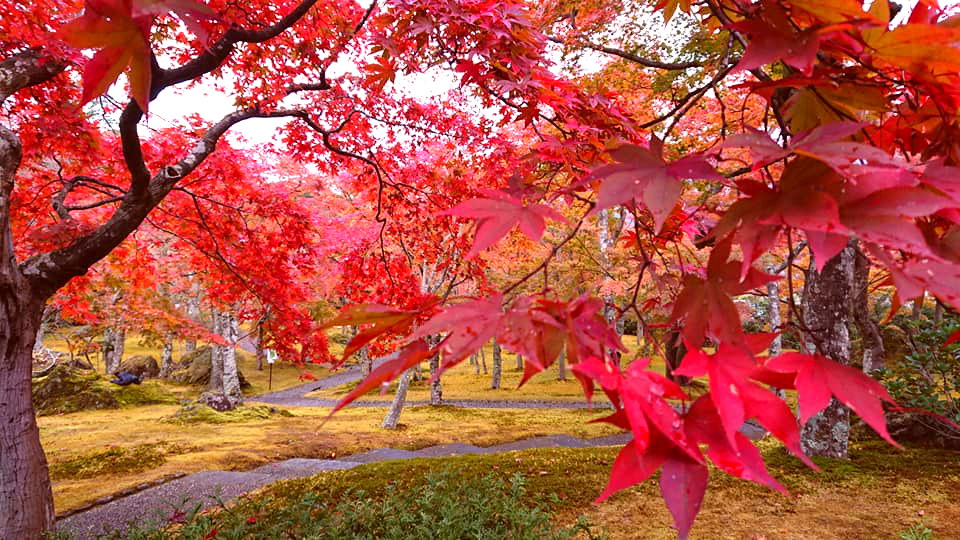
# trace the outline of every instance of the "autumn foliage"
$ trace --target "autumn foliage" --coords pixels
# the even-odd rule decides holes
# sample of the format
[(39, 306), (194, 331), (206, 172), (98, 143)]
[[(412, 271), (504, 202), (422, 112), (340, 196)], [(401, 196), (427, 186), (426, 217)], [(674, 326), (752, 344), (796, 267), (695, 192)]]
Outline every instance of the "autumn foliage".
[[(886, 276), (898, 303), (927, 293), (960, 310), (960, 124), (960, 18), (933, 0), (923, 0), (906, 14), (893, 2), (788, 0), (590, 1), (573, 9), (565, 2), (398, 0), (381, 3), (284, 1), (247, 7), (217, 0), (89, 0), (55, 7), (43, 1), (0, 22), (1, 50), (8, 55), (43, 49), (64, 72), (24, 90), (3, 111), (25, 147), (9, 219), (18, 259), (43, 271), (47, 255), (82, 254), (45, 287), (77, 318), (97, 316), (90, 288), (110, 288), (133, 301), (141, 317), (174, 311), (163, 300), (191, 286), (175, 277), (196, 272), (218, 306), (238, 307), (247, 321), (266, 319), (271, 342), (290, 358), (328, 360), (324, 326), (358, 327), (340, 362), (365, 346), (395, 353), (339, 404), (338, 408), (439, 353), (440, 375), (493, 339), (525, 359), (524, 381), (553, 365), (563, 351), (588, 400), (598, 387), (616, 407), (606, 421), (634, 434), (618, 456), (601, 500), (660, 471), (660, 489), (681, 537), (687, 537), (708, 485), (708, 462), (722, 472), (783, 491), (740, 426), (753, 419), (812, 467), (800, 444), (800, 425), (837, 399), (890, 442), (883, 411), (895, 403), (872, 377), (825, 355), (817, 328), (807, 328), (790, 293), (790, 321), (763, 334), (746, 332), (735, 299), (784, 278), (767, 272), (760, 261), (805, 259), (818, 271), (854, 242)], [(231, 97), (237, 109), (218, 122), (185, 115), (175, 126), (137, 135), (152, 102), (166, 89), (202, 80)], [(669, 328), (678, 330), (687, 352), (674, 374), (703, 380), (708, 390), (697, 396), (650, 368), (648, 358), (624, 360), (617, 320), (636, 318), (642, 336), (662, 351)], [(280, 137), (254, 157), (221, 136), (234, 125), (249, 118), (286, 119)], [(563, 260), (583, 237), (600, 234), (605, 282), (585, 283)], [(402, 91), (429, 76), (448, 76), (450, 90), (428, 98)], [(804, 351), (768, 355), (768, 345), (781, 331), (804, 335)], [(179, 317), (162, 320), (161, 331), (204, 333)], [(350, 305), (321, 325), (315, 318), (318, 303)], [(117, 80), (127, 85), (128, 104), (111, 105), (106, 92)], [(658, 31), (633, 32), (640, 12), (657, 14)], [(773, 388), (796, 390), (800, 417), (776, 394)], [(614, 211), (622, 241), (605, 248)], [(120, 117), (118, 133), (87, 110)], [(88, 247), (106, 236), (116, 240), (109, 249)], [(797, 255), (801, 240), (812, 255)]]

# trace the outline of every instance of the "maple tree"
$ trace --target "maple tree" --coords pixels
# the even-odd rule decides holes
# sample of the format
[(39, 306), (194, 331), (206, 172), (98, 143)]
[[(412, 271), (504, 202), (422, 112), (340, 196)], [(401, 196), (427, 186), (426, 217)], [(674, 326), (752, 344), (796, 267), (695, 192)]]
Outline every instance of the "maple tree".
[[(634, 434), (617, 459), (602, 498), (661, 472), (661, 492), (682, 538), (690, 531), (708, 482), (707, 461), (728, 474), (782, 490), (739, 427), (752, 417), (806, 463), (798, 420), (770, 387), (797, 390), (802, 423), (826, 408), (845, 404), (887, 439), (883, 404), (893, 401), (870, 377), (845, 365), (816, 319), (791, 315), (788, 326), (810, 343), (803, 352), (764, 354), (774, 335), (745, 332), (734, 298), (783, 278), (754, 267), (762, 255), (776, 252), (791, 267), (799, 238), (811, 249), (809, 281), (838, 279), (853, 237), (872, 262), (886, 271), (899, 301), (930, 293), (947, 305), (960, 308), (960, 252), (954, 244), (960, 222), (956, 137), (960, 62), (958, 19), (933, 0), (921, 1), (907, 16), (894, 19), (889, 2), (798, 0), (598, 1), (571, 11), (565, 2), (398, 0), (382, 3), (287, 1), (243, 7), (218, 0), (89, 0), (10, 5), (0, 25), (0, 95), (5, 126), (0, 127), (0, 405), (0, 534), (31, 539), (53, 525), (48, 475), (30, 400), (30, 355), (46, 302), (59, 291), (94, 284), (103, 259), (143, 256), (123, 246), (140, 226), (168, 229), (224, 266), (206, 285), (223, 304), (237, 305), (250, 290), (279, 312), (276, 343), (324, 350), (314, 324), (299, 308), (316, 296), (305, 273), (343, 274), (339, 294), (352, 302), (332, 324), (363, 325), (347, 352), (366, 345), (398, 351), (339, 405), (439, 354), (435, 377), (493, 339), (525, 358), (524, 380), (555, 363), (562, 349), (589, 399), (597, 385), (617, 408), (607, 421)], [(245, 161), (222, 139), (231, 127), (250, 118), (289, 118), (275, 146), (292, 160), (312, 163), (357, 210), (338, 202), (339, 216), (295, 197), (305, 191), (265, 181), (235, 182), (256, 172), (231, 165)], [(618, 248), (627, 284), (615, 295), (551, 287), (550, 263), (581, 234), (608, 234), (612, 209), (626, 233)], [(639, 359), (622, 369), (616, 319), (635, 314), (647, 338), (650, 313), (680, 332), (687, 352), (675, 374), (708, 379), (709, 392), (696, 398)], [(170, 88), (203, 81), (230, 95), (238, 108), (213, 123), (186, 115), (174, 128), (148, 133), (148, 105)], [(544, 241), (541, 261), (494, 288), (486, 281), (483, 254), (515, 228), (531, 242)], [(404, 81), (440, 70), (454, 74), (459, 86), (450, 95), (422, 100), (401, 91)], [(311, 246), (298, 222), (326, 228), (364, 223), (359, 242)], [(616, 62), (593, 76), (576, 77), (553, 52), (602, 54)], [(685, 43), (669, 44), (663, 33), (634, 31), (633, 10), (662, 15)], [(252, 197), (263, 214), (248, 228), (216, 201), (236, 204)], [(130, 101), (119, 106), (103, 95), (117, 79), (127, 83)], [(423, 287), (426, 269), (451, 275), (443, 287)], [(318, 270), (312, 258), (338, 256), (338, 270)], [(277, 253), (277, 273), (262, 272), (262, 252)], [(221, 239), (239, 248), (219, 253)], [(238, 280), (222, 281), (223, 269)]]

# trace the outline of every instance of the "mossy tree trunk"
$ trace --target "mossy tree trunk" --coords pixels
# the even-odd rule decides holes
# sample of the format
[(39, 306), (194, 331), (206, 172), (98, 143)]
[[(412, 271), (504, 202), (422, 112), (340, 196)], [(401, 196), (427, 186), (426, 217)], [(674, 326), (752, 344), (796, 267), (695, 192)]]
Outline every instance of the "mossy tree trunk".
[[(803, 320), (807, 333), (808, 348), (813, 349), (839, 363), (848, 365), (850, 357), (850, 339), (848, 325), (851, 321), (851, 296), (855, 263), (854, 247), (851, 243), (823, 266), (822, 272), (817, 272), (812, 256), (806, 278), (803, 294)], [(848, 409), (835, 399), (831, 399), (827, 408), (812, 417), (801, 430), (801, 446), (806, 455), (844, 458), (848, 456), (850, 421)]]
[(160, 362), (160, 369), (159, 378), (166, 378), (170, 373), (173, 362), (174, 338), (173, 334), (167, 334), (165, 337)]
[(493, 344), (493, 353), (491, 385), (491, 389), (499, 389), (501, 386), (502, 364), (502, 352), (498, 342), (494, 339)]

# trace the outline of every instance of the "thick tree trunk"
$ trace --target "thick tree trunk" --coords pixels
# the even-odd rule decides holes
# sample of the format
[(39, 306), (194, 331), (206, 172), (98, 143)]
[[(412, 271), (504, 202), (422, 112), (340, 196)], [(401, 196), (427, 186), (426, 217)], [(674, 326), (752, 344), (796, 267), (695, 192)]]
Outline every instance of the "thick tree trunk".
[(857, 247), (854, 251), (854, 262), (852, 300), (852, 315), (862, 340), (862, 368), (865, 373), (871, 374), (883, 368), (885, 351), (878, 325), (870, 317), (869, 308), (868, 283), (870, 264), (865, 254)]
[(225, 347), (222, 354), (223, 392), (229, 399), (232, 405), (235, 407), (241, 404), (243, 400), (240, 384), (237, 362), (236, 347), (239, 336), (239, 327), (237, 318), (230, 313), (222, 313), (221, 330), (225, 331), (222, 335), (229, 345)]
[(385, 429), (397, 429), (399, 420), (405, 401), (411, 378), (413, 375), (413, 368), (405, 371), (399, 382), (397, 390), (387, 415), (380, 426)]
[(0, 538), (21, 539), (39, 539), (42, 533), (53, 525), (54, 510), (46, 460), (41, 446), (31, 398), (31, 380), (32, 350), (42, 314), (42, 304), (25, 298), (15, 298), (16, 291), (5, 290), (0, 293), (3, 309), (0, 315), (0, 417), (0, 506)]
[(500, 347), (496, 340), (493, 341), (493, 359), (492, 370), (491, 389), (499, 389), (501, 386), (502, 362), (502, 352)]
[[(817, 272), (812, 256), (803, 293), (803, 317), (805, 326), (812, 334), (805, 337), (818, 352), (841, 364), (848, 364), (850, 355), (850, 339), (848, 327), (851, 317), (851, 294), (855, 265), (854, 246), (850, 244), (824, 265), (822, 272)], [(810, 419), (803, 427), (801, 433), (801, 447), (807, 455), (846, 458), (848, 453), (850, 422), (848, 409), (835, 399), (831, 399), (828, 407)]]
[(168, 334), (165, 338), (162, 351), (160, 365), (160, 371), (159, 376), (162, 378), (166, 378), (170, 373), (173, 361), (174, 340), (172, 334)]

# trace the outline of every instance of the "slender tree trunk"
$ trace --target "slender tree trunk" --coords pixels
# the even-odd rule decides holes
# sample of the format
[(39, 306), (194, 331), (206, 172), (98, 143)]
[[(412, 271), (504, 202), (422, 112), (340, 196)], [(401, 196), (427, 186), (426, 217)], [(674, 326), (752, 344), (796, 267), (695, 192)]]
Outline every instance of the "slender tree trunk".
[(480, 350), (480, 359), (482, 364), (483, 372), (484, 375), (488, 374), (488, 370), (486, 360), (485, 351), (482, 347)]
[(914, 321), (919, 321), (922, 315), (922, 310), (925, 300), (925, 292), (921, 292), (920, 296), (915, 300), (913, 302), (911, 316)]
[[(211, 368), (208, 386), (209, 391), (217, 393), (223, 393), (224, 389), (223, 385), (224, 379), (224, 353), (225, 347), (216, 344), (212, 346), (211, 355)], [(213, 333), (223, 336), (226, 332), (222, 326), (223, 318), (220, 312), (215, 310), (213, 314)]]
[(943, 318), (944, 306), (939, 299), (936, 299), (935, 307), (934, 311), (933, 320), (933, 326), (935, 330), (939, 328)]
[[(192, 292), (187, 300), (187, 312), (188, 318), (194, 322), (199, 323), (201, 315), (200, 304), (201, 288), (199, 283), (194, 282), (192, 286)], [(185, 341), (185, 353), (189, 354), (196, 351), (197, 346), (197, 342), (193, 339)]]
[(387, 415), (380, 426), (385, 429), (397, 429), (400, 416), (405, 403), (406, 396), (413, 373), (413, 368), (405, 371), (399, 382), (397, 390)]
[[(816, 346), (816, 350), (840, 364), (848, 364), (850, 356), (850, 339), (848, 325), (851, 318), (851, 293), (855, 266), (854, 247), (852, 243), (824, 265), (823, 272), (817, 272), (812, 256), (803, 293), (803, 320), (806, 327), (813, 335), (806, 336), (807, 340)], [(831, 399), (827, 408), (811, 418), (803, 427), (801, 433), (801, 447), (807, 455), (846, 458), (848, 453), (850, 422), (848, 409), (835, 399)]]
[[(430, 391), (430, 405), (442, 405), (442, 383), (439, 375), (440, 363), (440, 354), (436, 353), (430, 359), (430, 370), (431, 374)], [(439, 343), (439, 335), (436, 339), (429, 339), (430, 345), (432, 347)]]
[(567, 380), (566, 360), (566, 356), (565, 349), (562, 349), (559, 356), (557, 363), (558, 367), (558, 380), (565, 381)]
[(491, 389), (499, 389), (501, 386), (502, 360), (502, 352), (500, 347), (496, 340), (493, 341), (493, 359), (492, 372)]
[[(767, 293), (769, 306), (768, 311), (768, 320), (770, 332), (779, 332), (782, 323), (781, 314), (779, 281), (772, 281), (767, 284)], [(769, 355), (774, 356), (782, 353), (782, 338), (779, 333), (773, 340), (769, 348)]]
[(523, 358), (521, 354), (516, 354), (516, 370), (519, 371), (523, 371), (524, 367), (524, 362)]
[(263, 370), (265, 359), (265, 350), (263, 346), (263, 327), (262, 322), (258, 322), (257, 327), (257, 340), (255, 348), (256, 368), (259, 372)]
[(868, 259), (858, 245), (853, 252), (854, 260), (852, 302), (852, 315), (862, 340), (862, 368), (865, 373), (871, 374), (883, 368), (885, 351), (878, 325), (870, 317), (869, 309), (868, 282), (870, 265)]
[(173, 360), (174, 340), (172, 334), (167, 334), (164, 341), (161, 357), (159, 377), (166, 378), (170, 373)]

